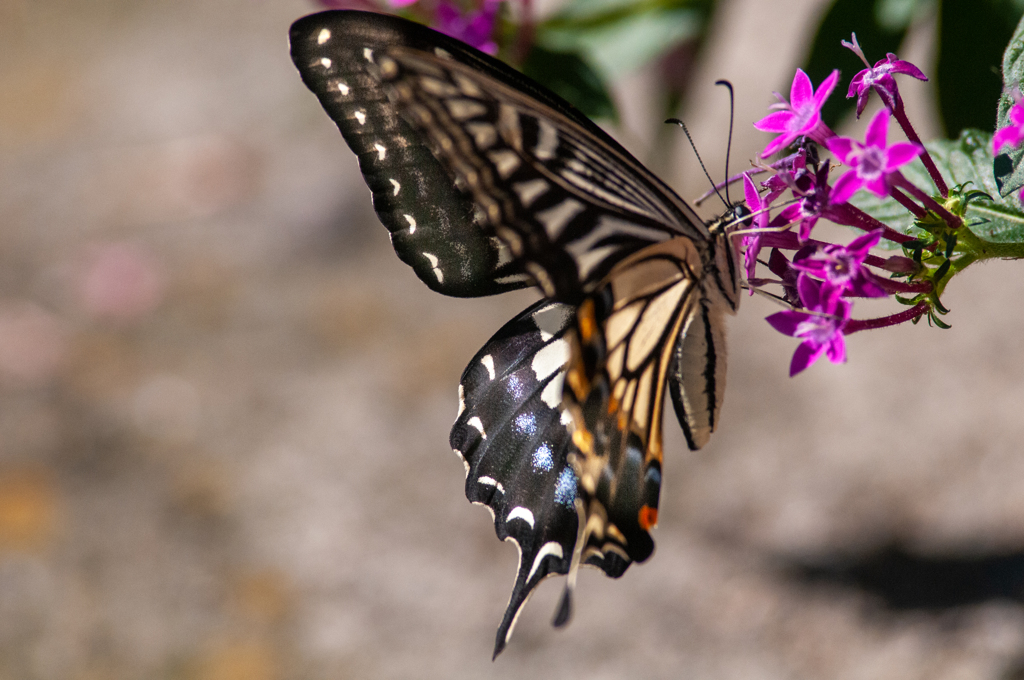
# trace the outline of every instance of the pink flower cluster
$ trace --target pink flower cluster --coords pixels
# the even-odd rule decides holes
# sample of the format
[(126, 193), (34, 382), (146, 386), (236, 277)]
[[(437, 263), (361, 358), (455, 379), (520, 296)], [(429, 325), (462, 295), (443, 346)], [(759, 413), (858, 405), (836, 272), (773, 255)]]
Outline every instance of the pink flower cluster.
[[(889, 274), (908, 275), (921, 271), (920, 260), (897, 256), (882, 259), (869, 253), (883, 238), (913, 248), (919, 245), (912, 237), (890, 229), (848, 202), (859, 191), (866, 190), (880, 197), (892, 196), (920, 219), (931, 209), (955, 229), (962, 223), (904, 177), (900, 168), (921, 157), (942, 196), (948, 195), (945, 184), (906, 117), (894, 77), (898, 73), (926, 80), (919, 68), (890, 54), (870, 67), (854, 37), (851, 43), (842, 43), (861, 57), (867, 67), (853, 78), (846, 96), (857, 97), (857, 114), (863, 113), (870, 91), (878, 93), (884, 105), (870, 120), (863, 141), (837, 135), (822, 121), (821, 108), (839, 82), (839, 71), (834, 71), (815, 89), (807, 74), (797, 69), (787, 102), (781, 96), (774, 112), (754, 124), (757, 129), (778, 134), (763, 150), (764, 157), (796, 143), (797, 151), (762, 169), (775, 173), (757, 187), (747, 172), (743, 176), (746, 201), (753, 217), (741, 231), (744, 262), (751, 293), (769, 284), (782, 285), (780, 298), (792, 308), (769, 316), (766, 320), (778, 331), (802, 340), (791, 361), (790, 376), (803, 371), (823, 355), (835, 364), (846, 360), (845, 336), (857, 331), (914, 321), (931, 312), (934, 305), (924, 298), (948, 271), (948, 265), (932, 279), (900, 281), (878, 275), (875, 268)], [(852, 319), (853, 297), (882, 297), (899, 293), (919, 295), (906, 311), (877, 319)], [(811, 239), (813, 229), (820, 218), (864, 231), (845, 246)], [(817, 144), (825, 147), (845, 170), (834, 182), (829, 182), (833, 166), (818, 159)], [(765, 279), (755, 276), (762, 248), (772, 248), (766, 266), (777, 278)], [(911, 141), (888, 142), (890, 122), (895, 117)], [(791, 196), (773, 216), (771, 204), (788, 192)], [(1005, 138), (1018, 144), (1024, 137), (1024, 125)], [(1018, 117), (1024, 123), (1024, 107)]]

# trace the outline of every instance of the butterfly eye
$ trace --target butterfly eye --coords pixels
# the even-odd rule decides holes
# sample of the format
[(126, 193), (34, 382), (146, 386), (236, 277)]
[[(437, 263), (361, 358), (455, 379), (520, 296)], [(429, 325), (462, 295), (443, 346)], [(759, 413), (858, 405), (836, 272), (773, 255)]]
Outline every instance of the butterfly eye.
[(753, 221), (752, 212), (744, 205), (736, 205), (733, 209), (734, 220), (745, 227), (752, 227)]

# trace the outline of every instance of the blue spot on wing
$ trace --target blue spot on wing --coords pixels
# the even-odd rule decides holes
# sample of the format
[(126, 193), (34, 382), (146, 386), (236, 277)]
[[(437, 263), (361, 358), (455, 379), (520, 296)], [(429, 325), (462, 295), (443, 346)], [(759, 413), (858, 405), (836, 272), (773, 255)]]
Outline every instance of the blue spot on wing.
[(532, 437), (536, 432), (537, 428), (536, 416), (532, 413), (521, 413), (514, 419), (514, 426), (517, 432), (524, 435)]
[(546, 443), (542, 443), (534, 452), (532, 458), (532, 464), (536, 471), (547, 471), (551, 470), (554, 464), (554, 458), (552, 448)]
[(554, 499), (556, 503), (569, 507), (573, 507), (577, 492), (577, 477), (571, 467), (566, 467), (561, 472), (556, 482)]

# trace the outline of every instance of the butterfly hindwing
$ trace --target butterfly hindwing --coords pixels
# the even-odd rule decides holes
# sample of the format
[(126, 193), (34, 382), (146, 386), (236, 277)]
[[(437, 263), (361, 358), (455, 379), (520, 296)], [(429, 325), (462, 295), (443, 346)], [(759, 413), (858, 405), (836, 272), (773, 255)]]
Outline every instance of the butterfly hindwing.
[(512, 541), (520, 548), (520, 563), (507, 610), (498, 632), (496, 654), (505, 644), (518, 614), (532, 591), (547, 574), (568, 572), (579, 525), (575, 508), (577, 477), (566, 461), (571, 438), (562, 406), (562, 385), (570, 348), (565, 336), (574, 319), (573, 307), (542, 300), (511, 320), (487, 342), (466, 368), (460, 384), (460, 412), (450, 434), (451, 445), (462, 457), (467, 467), (466, 494), (471, 502), (484, 504), (492, 511), (498, 538)]
[[(571, 419), (563, 404), (563, 387), (575, 318), (574, 307), (545, 300), (536, 303), (506, 324), (480, 350), (464, 371), (460, 386), (460, 411), (451, 432), (450, 443), (466, 464), (466, 496), (471, 502), (484, 504), (492, 511), (497, 537), (514, 542), (521, 552), (516, 579), (496, 640), (496, 655), (505, 646), (520, 611), (535, 587), (547, 576), (569, 572), (578, 535), (577, 476), (567, 459), (571, 446)], [(630, 561), (594, 553), (583, 560), (614, 577), (621, 576)]]
[(567, 380), (566, 401), (575, 423), (574, 450), (569, 459), (580, 478), (580, 496), (588, 519), (582, 548), (584, 556), (617, 554), (626, 561), (644, 561), (655, 547), (648, 531), (656, 523), (662, 464), (662, 416), (666, 379), (677, 338), (700, 303), (701, 257), (689, 239), (678, 238), (647, 248), (620, 262), (602, 286), (578, 308)]

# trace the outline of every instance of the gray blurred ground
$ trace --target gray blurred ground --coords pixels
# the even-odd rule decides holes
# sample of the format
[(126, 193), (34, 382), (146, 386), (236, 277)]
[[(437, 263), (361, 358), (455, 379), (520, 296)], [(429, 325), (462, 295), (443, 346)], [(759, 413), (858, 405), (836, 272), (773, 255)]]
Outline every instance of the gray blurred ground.
[[(785, 376), (793, 344), (761, 321), (774, 308), (759, 299), (748, 300), (731, 327), (730, 385), (720, 430), (706, 450), (690, 454), (672, 420), (666, 431), (667, 460), (656, 555), (615, 582), (589, 570), (581, 576), (576, 617), (569, 629), (555, 632), (547, 625), (562, 585), (554, 579), (538, 589), (507, 651), (492, 665), (489, 654), (515, 569), (515, 548), (496, 541), (488, 514), (463, 499), (463, 467), (446, 445), (460, 370), (489, 335), (533, 298), (530, 292), (474, 302), (434, 296), (394, 257), (348, 150), (289, 62), (286, 39), (289, 22), (314, 8), (300, 0), (254, 1), (1, 0), (0, 28), (0, 680), (129, 678), (259, 680), (303, 678), (1001, 678), (1020, 677), (1024, 617), (1019, 598), (980, 597), (964, 606), (898, 610), (862, 588), (799, 577), (801, 564), (852, 565), (886, 544), (928, 558), (1019, 556), (1024, 549), (1024, 318), (1020, 264), (998, 262), (969, 269), (946, 294), (952, 331), (913, 326), (851, 337), (847, 366), (819, 365), (792, 381)], [(685, 115), (714, 169), (724, 135), (725, 98), (709, 83), (731, 77), (740, 96), (734, 167), (742, 167), (766, 139), (747, 126), (787, 84), (818, 3), (726, 1), (696, 80), (705, 84)], [(704, 186), (690, 157), (680, 154), (659, 168), (691, 197)], [(632, 105), (624, 138), (643, 156), (656, 113)], [(926, 118), (920, 89), (910, 111)]]

